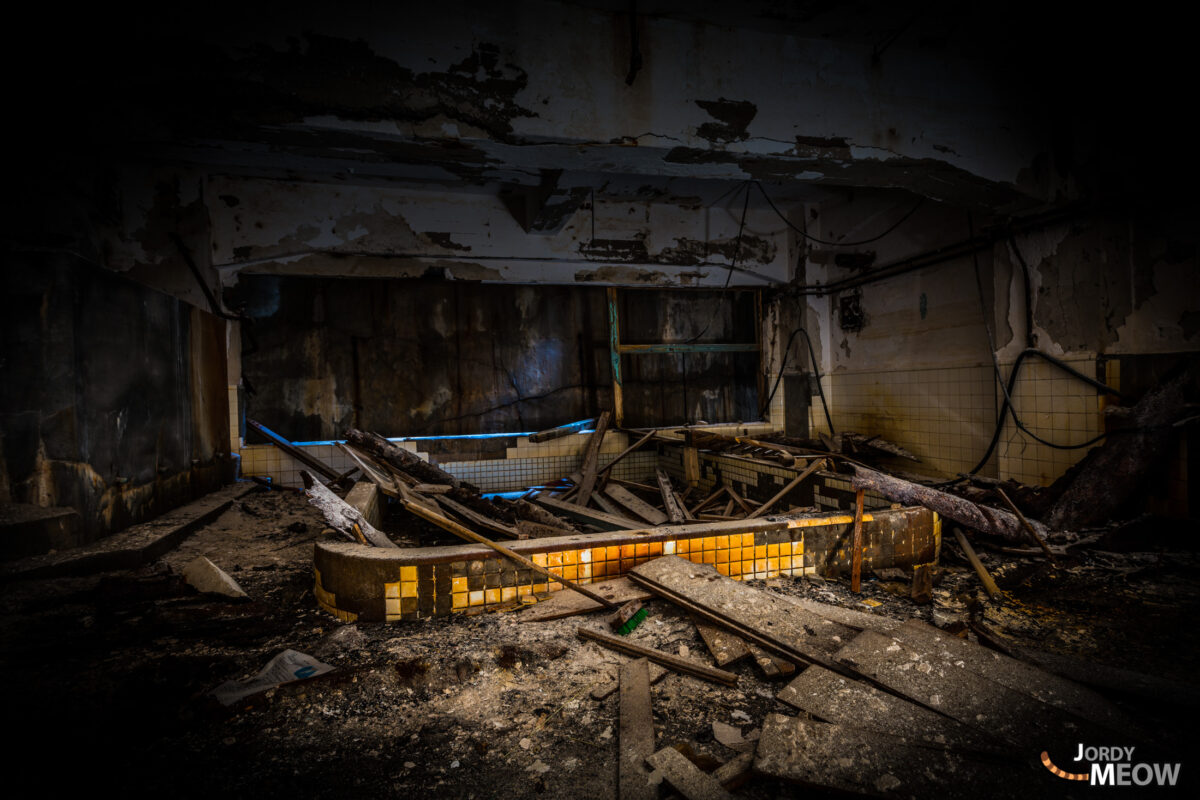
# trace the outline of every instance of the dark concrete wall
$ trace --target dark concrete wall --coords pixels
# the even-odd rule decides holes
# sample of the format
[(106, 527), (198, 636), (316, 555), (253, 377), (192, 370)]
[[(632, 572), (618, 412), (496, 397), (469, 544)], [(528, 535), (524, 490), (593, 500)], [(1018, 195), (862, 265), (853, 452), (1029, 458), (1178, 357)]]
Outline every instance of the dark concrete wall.
[(82, 514), (86, 538), (92, 538), (158, 514), (221, 484), (227, 468), (228, 434), (223, 322), (176, 299), (68, 256), (32, 254), (10, 257), (0, 315), (4, 380), (0, 384), (0, 500), (73, 507)]
[[(253, 390), (247, 401), (247, 414), (292, 440), (322, 440), (341, 436), (350, 425), (394, 436), (534, 431), (595, 415), (612, 405), (606, 297), (604, 289), (566, 286), (520, 286), (418, 281), (351, 280), (244, 276), (227, 301), (252, 317), (254, 346), (243, 357), (243, 376)], [(627, 424), (678, 424), (698, 416), (716, 422), (754, 413), (756, 356), (641, 356), (626, 385)], [(753, 341), (753, 296), (747, 292), (739, 302), (712, 302), (713, 293), (629, 292), (624, 317), (630, 330), (626, 341), (679, 341), (699, 332), (714, 311), (717, 316), (703, 340), (729, 341), (736, 335)]]

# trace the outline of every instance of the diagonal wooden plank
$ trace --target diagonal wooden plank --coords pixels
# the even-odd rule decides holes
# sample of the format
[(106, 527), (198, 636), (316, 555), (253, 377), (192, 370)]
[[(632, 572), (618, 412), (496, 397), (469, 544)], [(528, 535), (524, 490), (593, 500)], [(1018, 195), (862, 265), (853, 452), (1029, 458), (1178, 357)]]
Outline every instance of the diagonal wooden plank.
[(735, 634), (721, 628), (699, 620), (693, 620), (702, 638), (718, 666), (723, 667), (749, 657), (751, 653), (749, 648), (743, 640)]
[(659, 468), (656, 471), (656, 479), (669, 520), (675, 524), (683, 523), (688, 517), (686, 509), (675, 494), (668, 475), (663, 469)]
[(827, 722), (858, 727), (901, 738), (923, 740), (940, 745), (976, 751), (996, 753), (1001, 750), (999, 742), (984, 732), (904, 699), (882, 691), (868, 684), (813, 665), (806, 669), (779, 692), (776, 699)]
[(622, 486), (610, 483), (604, 489), (604, 493), (613, 501), (634, 515), (653, 525), (665, 524), (668, 520), (668, 516), (634, 495)]
[(646, 759), (653, 754), (655, 745), (650, 692), (649, 663), (645, 657), (624, 663), (621, 667), (619, 677), (619, 731), (618, 800), (654, 800), (657, 796), (657, 786), (651, 780), (651, 770), (646, 767)]
[(627, 518), (588, 508), (578, 504), (565, 502), (549, 497), (544, 493), (540, 493), (533, 498), (536, 503), (554, 512), (577, 522), (595, 526), (603, 530), (614, 531), (639, 529), (645, 526)]
[(599, 630), (582, 626), (576, 630), (580, 638), (593, 641), (607, 648), (639, 658), (643, 657), (682, 674), (735, 687), (739, 678), (736, 674), (721, 670), (681, 657), (637, 645), (626, 637), (611, 635)]
[[(553, 620), (600, 610), (606, 607), (568, 588), (552, 594), (532, 607), (520, 613), (518, 620), (522, 622), (533, 622)], [(626, 576), (589, 584), (588, 589), (616, 604), (622, 604), (632, 600), (644, 601), (650, 599), (652, 595), (647, 591), (635, 585)]]
[(579, 485), (579, 489), (576, 496), (586, 502), (591, 495), (596, 481), (598, 456), (609, 422), (611, 414), (609, 411), (603, 411), (598, 419), (594, 432), (588, 442), (581, 467), (582, 476)]
[(734, 800), (734, 796), (727, 791), (715, 778), (703, 772), (677, 750), (673, 748), (664, 748), (647, 759), (648, 763), (663, 776), (664, 780), (688, 800)]
[(775, 504), (817, 470), (823, 468), (826, 462), (823, 458), (811, 463), (795, 478), (769, 500), (747, 515), (746, 519), (751, 519), (759, 517), (767, 513)]

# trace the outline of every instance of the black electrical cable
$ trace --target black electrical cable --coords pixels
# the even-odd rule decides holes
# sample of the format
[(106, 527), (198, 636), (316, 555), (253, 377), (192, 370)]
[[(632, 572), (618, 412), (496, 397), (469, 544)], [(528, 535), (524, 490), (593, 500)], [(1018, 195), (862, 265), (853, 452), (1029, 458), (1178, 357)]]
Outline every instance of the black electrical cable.
[(817, 385), (828, 427), (831, 436), (836, 435), (829, 408), (821, 383), (821, 374), (815, 358), (815, 352), (808, 332), (802, 327), (798, 326), (791, 333), (785, 346), (779, 373), (765, 403), (760, 409), (759, 418), (764, 417), (778, 388), (783, 376), (791, 346), (797, 334), (804, 335)]
[(760, 182), (753, 182), (776, 215), (791, 229), (806, 239), (815, 243), (829, 246), (850, 247), (868, 244), (880, 240), (895, 230), (910, 218), (925, 202), (925, 197), (920, 197), (910, 210), (889, 227), (877, 235), (866, 239), (853, 242), (837, 242), (823, 240), (813, 236), (790, 221), (778, 208), (767, 194)]
[[(750, 193), (750, 182), (746, 182), (743, 209), (735, 242), (735, 246), (722, 291), (728, 290), (741, 250), (742, 241), (748, 210), (748, 204)], [(714, 309), (705, 326), (698, 334), (684, 342), (689, 344), (697, 342), (710, 328), (720, 309)]]

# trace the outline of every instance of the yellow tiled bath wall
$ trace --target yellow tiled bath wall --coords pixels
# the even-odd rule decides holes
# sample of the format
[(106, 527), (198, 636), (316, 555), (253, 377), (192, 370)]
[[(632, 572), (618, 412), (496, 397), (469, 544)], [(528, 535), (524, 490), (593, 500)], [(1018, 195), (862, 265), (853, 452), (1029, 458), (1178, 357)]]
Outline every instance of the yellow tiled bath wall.
[[(551, 572), (584, 585), (625, 575), (638, 564), (669, 554), (712, 566), (720, 573), (737, 580), (847, 573), (850, 569), (852, 514), (817, 514), (786, 520), (755, 520), (756, 530), (738, 530), (737, 522), (705, 535), (687, 535), (685, 527), (664, 528), (661, 533), (637, 534), (622, 532), (513, 542), (509, 545)], [(324, 610), (370, 620), (397, 621), (500, 608), (561, 590), (563, 585), (479, 547), (414, 548), (381, 553), (377, 549), (341, 542), (319, 544), (315, 555), (317, 598)], [(863, 569), (933, 562), (938, 549), (936, 515), (926, 509), (910, 508), (865, 513)]]

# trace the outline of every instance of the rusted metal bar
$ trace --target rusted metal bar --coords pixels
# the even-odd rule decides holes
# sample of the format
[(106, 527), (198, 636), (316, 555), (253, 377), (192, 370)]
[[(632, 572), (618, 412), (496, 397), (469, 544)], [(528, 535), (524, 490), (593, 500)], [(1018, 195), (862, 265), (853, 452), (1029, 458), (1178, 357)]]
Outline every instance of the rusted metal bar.
[(855, 513), (853, 533), (853, 544), (851, 578), (851, 588), (853, 593), (859, 593), (861, 588), (861, 578), (863, 547), (862, 540), (862, 529), (865, 491), (861, 488), (856, 490), (855, 505)]

